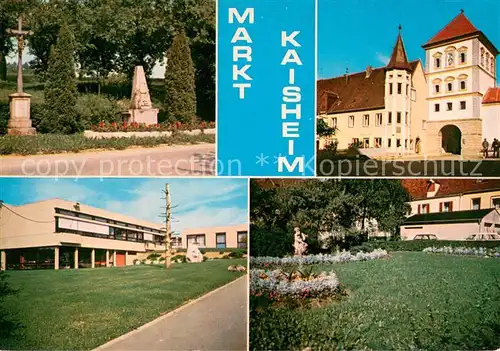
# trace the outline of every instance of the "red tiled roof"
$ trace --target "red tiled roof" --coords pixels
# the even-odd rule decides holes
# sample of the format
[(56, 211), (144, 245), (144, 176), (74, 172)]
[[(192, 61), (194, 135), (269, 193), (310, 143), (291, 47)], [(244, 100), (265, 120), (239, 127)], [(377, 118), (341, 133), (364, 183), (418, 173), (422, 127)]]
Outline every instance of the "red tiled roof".
[(482, 101), (482, 104), (499, 103), (500, 103), (500, 87), (490, 87), (485, 94)]
[[(317, 113), (335, 113), (374, 109), (381, 109), (385, 107), (385, 77), (386, 67), (380, 67), (372, 70), (370, 75), (367, 77), (366, 71), (328, 79), (322, 79), (317, 82)], [(409, 63), (411, 71), (415, 70), (420, 61), (416, 60)]]
[(450, 22), (423, 46), (425, 47), (437, 43), (464, 36), (469, 35), (481, 33), (468, 19), (462, 12)]
[[(434, 197), (443, 197), (467, 193), (482, 192), (494, 190), (500, 190), (500, 179), (490, 179), (486, 180), (476, 179), (438, 179), (434, 181), (440, 185), (438, 192), (436, 193)], [(427, 193), (432, 183), (429, 179), (404, 179), (400, 182), (409, 193), (412, 200), (421, 200), (427, 198)]]

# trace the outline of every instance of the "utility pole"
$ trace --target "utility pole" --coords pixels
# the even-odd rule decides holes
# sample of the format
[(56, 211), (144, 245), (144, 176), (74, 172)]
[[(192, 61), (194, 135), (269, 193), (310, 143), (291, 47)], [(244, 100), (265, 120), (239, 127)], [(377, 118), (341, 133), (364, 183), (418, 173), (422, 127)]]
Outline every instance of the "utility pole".
[(168, 269), (171, 265), (171, 202), (169, 189), (169, 185), (170, 184), (166, 183), (164, 192), (166, 204), (165, 221), (166, 226), (165, 245), (165, 267)]

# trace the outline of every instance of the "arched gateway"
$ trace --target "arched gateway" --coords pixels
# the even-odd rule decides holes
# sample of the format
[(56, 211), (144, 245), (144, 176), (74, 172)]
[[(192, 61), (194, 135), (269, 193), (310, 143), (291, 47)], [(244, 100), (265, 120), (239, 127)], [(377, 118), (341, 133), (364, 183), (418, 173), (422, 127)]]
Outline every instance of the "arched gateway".
[(440, 129), (440, 134), (442, 142), (442, 147), (445, 152), (460, 155), (462, 150), (462, 132), (457, 126), (453, 125), (447, 125)]

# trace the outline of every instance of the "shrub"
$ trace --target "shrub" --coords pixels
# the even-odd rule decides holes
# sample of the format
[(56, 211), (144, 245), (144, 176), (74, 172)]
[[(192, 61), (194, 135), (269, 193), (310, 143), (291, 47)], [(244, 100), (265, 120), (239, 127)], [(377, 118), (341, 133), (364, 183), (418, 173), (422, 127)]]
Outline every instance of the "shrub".
[(368, 242), (359, 246), (353, 247), (350, 251), (355, 252), (362, 250), (365, 251), (372, 251), (376, 248), (380, 248), (389, 251), (422, 251), (426, 248), (431, 247), (436, 247), (436, 248), (448, 246), (455, 247), (480, 248), (478, 247), (491, 248), (500, 247), (500, 241), (459, 241), (437, 240), (407, 240), (403, 241)]
[(171, 260), (173, 262), (180, 260), (182, 263), (186, 263), (187, 261), (186, 256), (184, 255), (176, 255), (172, 257)]
[(205, 256), (203, 256), (203, 262), (207, 261), (209, 259)]
[(235, 250), (237, 251), (233, 251), (228, 254), (229, 257), (234, 258), (241, 258), (245, 255), (244, 254), (242, 250)]
[(54, 133), (70, 134), (80, 131), (82, 128), (76, 106), (78, 94), (76, 83), (74, 55), (75, 47), (73, 34), (67, 24), (62, 24), (60, 30), (57, 42), (51, 50), (48, 66), (47, 75), (47, 79), (45, 84), (44, 97), (45, 108), (40, 126), (41, 130)]
[(293, 232), (288, 232), (272, 231), (251, 226), (250, 231), (250, 256), (265, 256), (282, 257), (294, 253), (293, 244)]
[(149, 260), (154, 260), (152, 261), (159, 259), (157, 258), (161, 257), (161, 254), (157, 253), (151, 253), (151, 254), (147, 256), (148, 261)]
[(160, 257), (159, 260), (159, 262), (164, 262), (165, 261), (165, 257)]
[(117, 102), (102, 95), (88, 94), (83, 94), (78, 97), (76, 108), (81, 120), (82, 127), (87, 130), (91, 128), (92, 125), (95, 125), (102, 121), (109, 123), (122, 121), (122, 109)]
[(187, 36), (183, 30), (176, 34), (170, 47), (167, 52), (168, 63), (168, 67), (165, 72), (165, 81), (166, 91), (164, 109), (165, 107), (166, 116), (168, 121), (180, 121), (186, 123), (190, 123), (195, 119), (196, 113), (195, 72)]

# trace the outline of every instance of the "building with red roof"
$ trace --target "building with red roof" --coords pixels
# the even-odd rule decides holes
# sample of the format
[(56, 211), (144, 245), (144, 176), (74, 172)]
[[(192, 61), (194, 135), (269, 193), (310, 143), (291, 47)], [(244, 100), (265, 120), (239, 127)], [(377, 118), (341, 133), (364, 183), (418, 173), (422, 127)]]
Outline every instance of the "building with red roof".
[(374, 69), (369, 66), (366, 71), (317, 81), (317, 114), (331, 126), (337, 128), (334, 138), (321, 140), (318, 147), (323, 148), (334, 141), (341, 150), (357, 143), (363, 148), (380, 150), (364, 150), (367, 155), (399, 155), (408, 154), (439, 155), (452, 154), (476, 157), (480, 154), (484, 138), (492, 144), (494, 138), (500, 139), (500, 88), (496, 87), (496, 56), (500, 53), (493, 43), (461, 12), (424, 44), (425, 56), (425, 68), (418, 60), (409, 62), (405, 49), (401, 32), (401, 26), (390, 60), (386, 66)]

